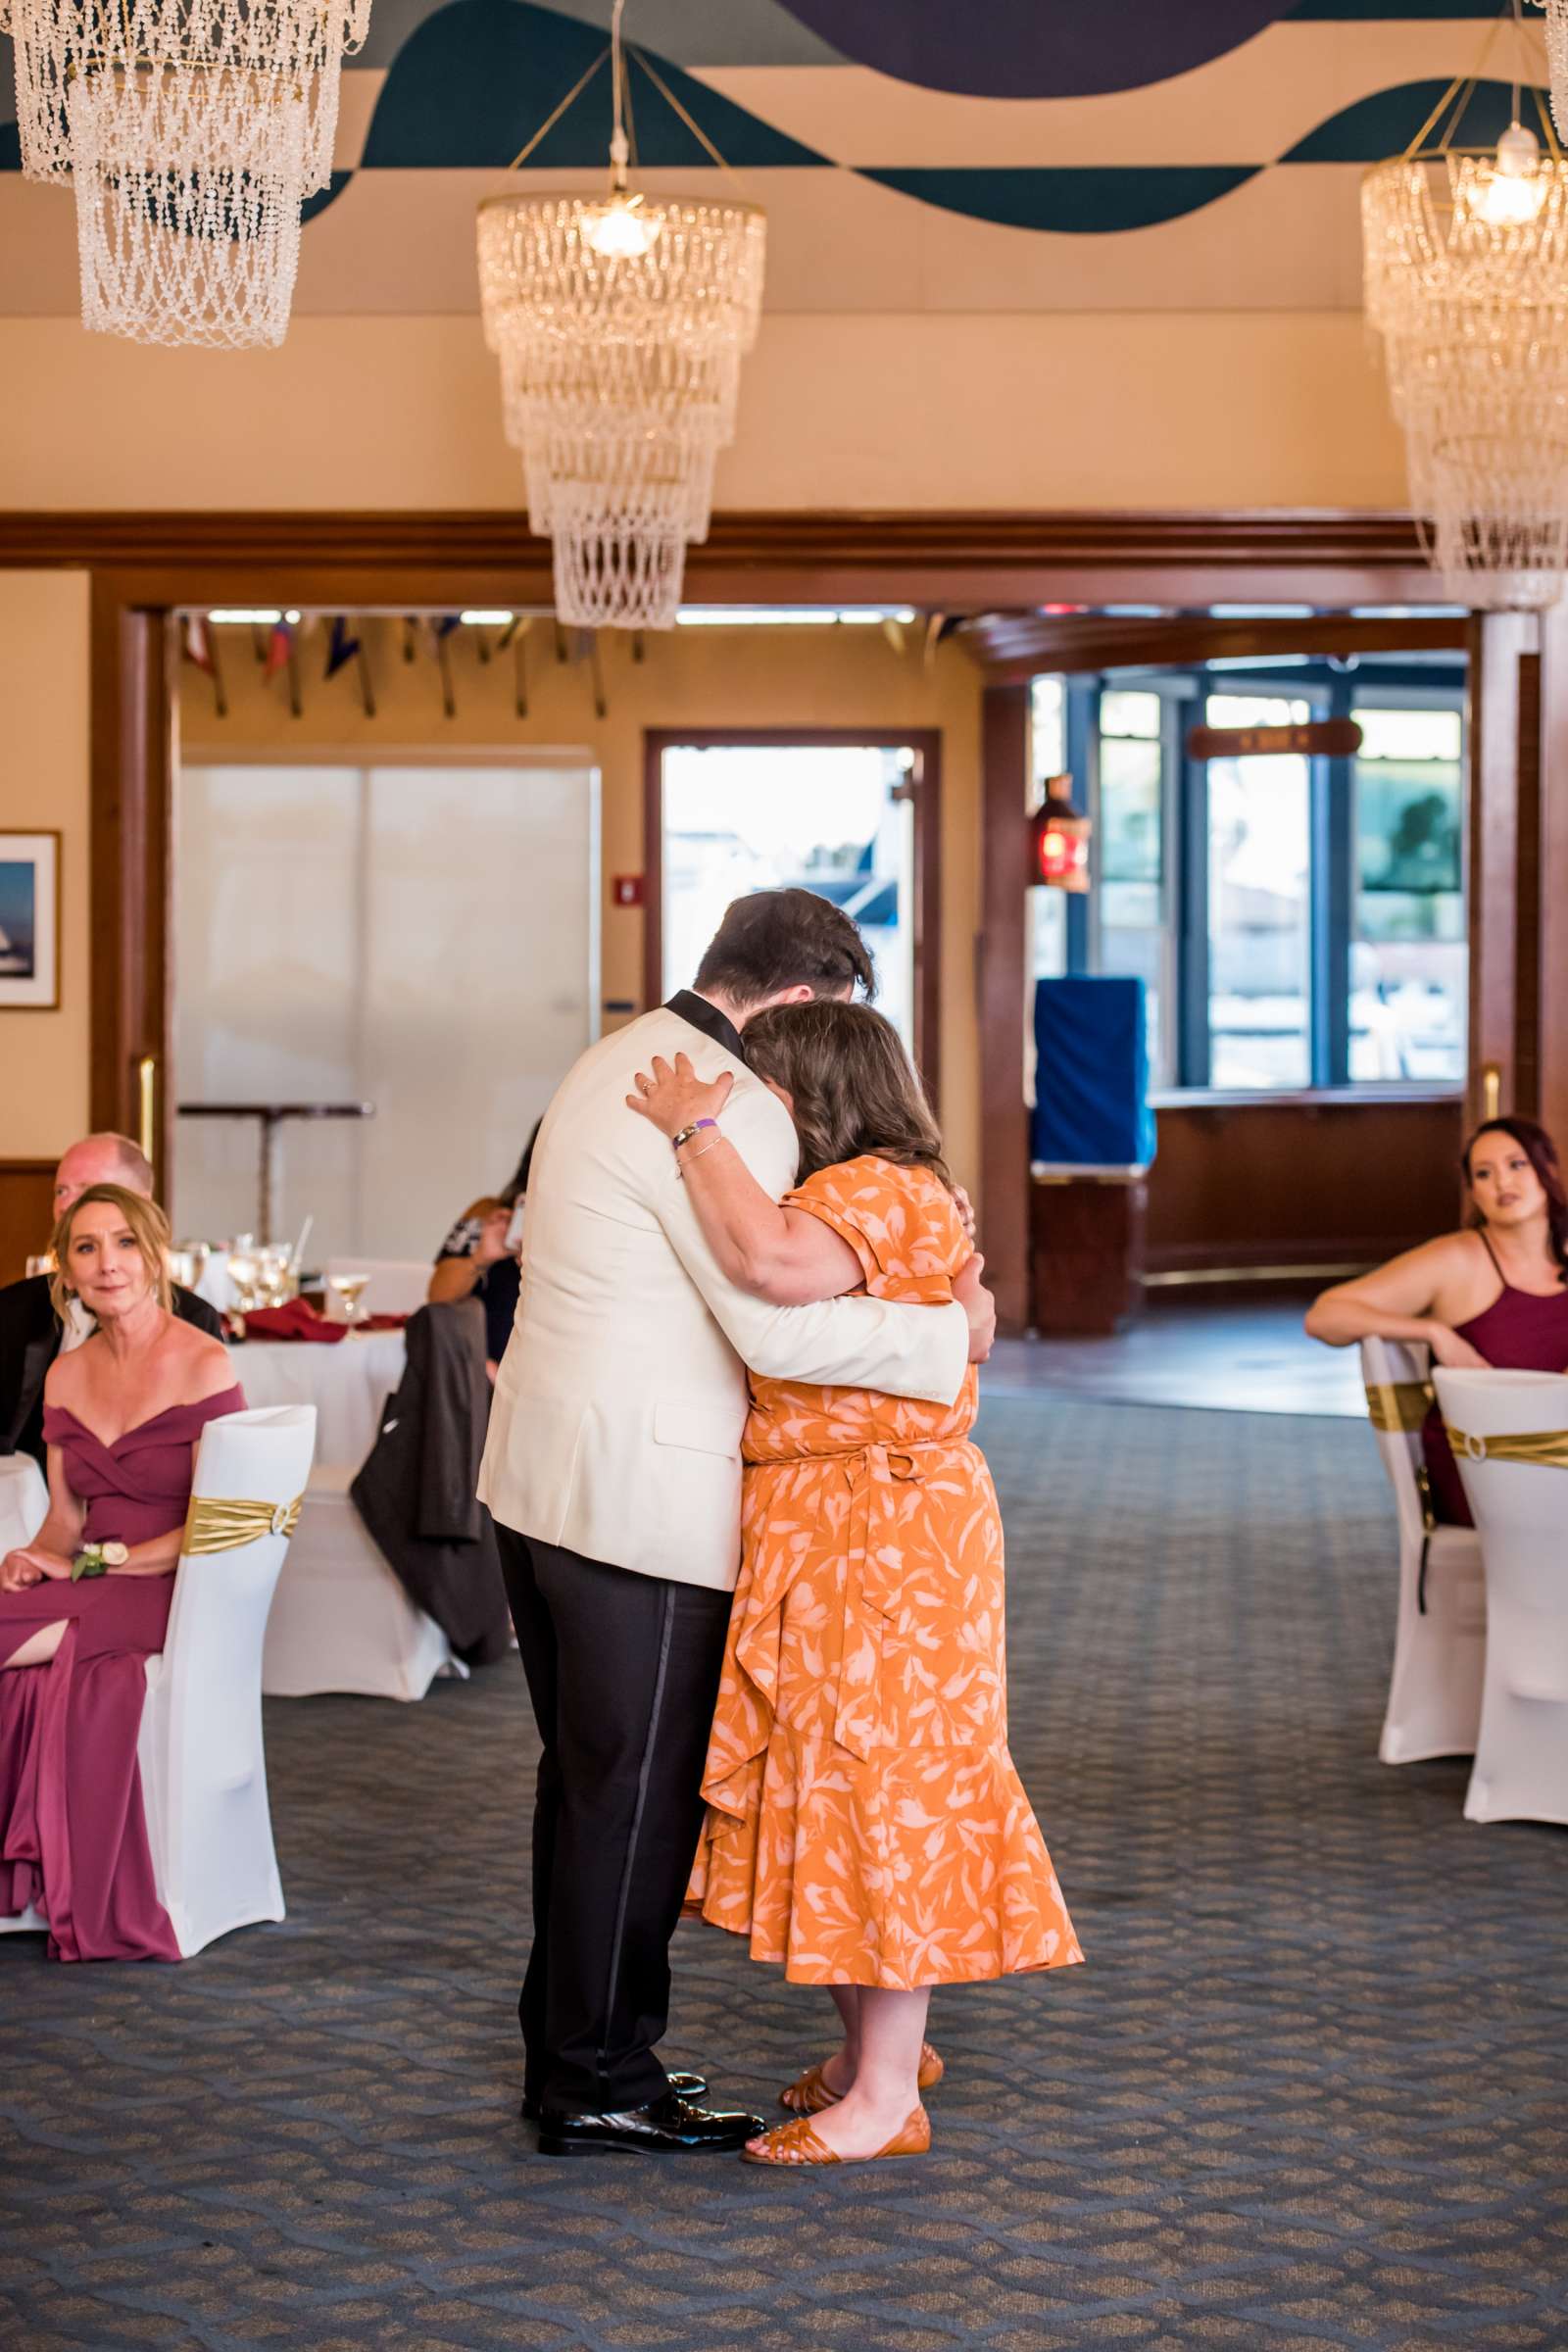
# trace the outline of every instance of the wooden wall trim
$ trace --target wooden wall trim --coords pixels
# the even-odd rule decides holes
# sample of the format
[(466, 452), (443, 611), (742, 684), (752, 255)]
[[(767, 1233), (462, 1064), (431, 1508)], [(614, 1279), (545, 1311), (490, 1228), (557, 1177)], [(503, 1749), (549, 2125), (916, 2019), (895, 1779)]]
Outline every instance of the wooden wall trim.
[(1477, 616), (1472, 623), (1468, 864), (1470, 964), (1468, 1123), (1473, 1126), (1484, 1113), (1485, 1071), (1497, 1071), (1503, 1110), (1516, 1106), (1518, 872), (1522, 660), (1536, 644), (1534, 616), (1497, 612)]
[(1470, 631), (1464, 618), (1424, 616), (1399, 621), (1329, 614), (1290, 618), (1213, 619), (1201, 614), (1132, 617), (1088, 613), (1010, 612), (982, 614), (961, 624), (956, 634), (993, 683), (1024, 682), (1046, 670), (1079, 671), (1136, 664), (1179, 665), (1222, 659), (1255, 659), (1264, 662), (1282, 655), (1343, 656), (1422, 651), (1467, 652)]
[(46, 1247), (51, 1228), (53, 1184), (56, 1162), (52, 1159), (9, 1157), (0, 1160), (0, 1285), (23, 1277), (27, 1257)]
[(1539, 1077), (1539, 1115), (1564, 1152), (1568, 1152), (1568, 610), (1560, 605), (1542, 616), (1542, 683), (1538, 881), (1536, 904), (1539, 938), (1538, 1061)]
[[(1245, 593), (1260, 600), (1282, 594), (1326, 604), (1430, 601), (1435, 587), (1406, 514), (1284, 511), (1257, 514), (1063, 513), (855, 513), (807, 511), (718, 513), (705, 543), (687, 551), (693, 598), (725, 601), (795, 599), (900, 601), (956, 611), (1133, 594), (1192, 607)], [(151, 604), (228, 599), (399, 603), (407, 595), (437, 604), (457, 593), (550, 606), (549, 545), (531, 534), (521, 512), (502, 511), (318, 512), (0, 512), (0, 567), (81, 567), (126, 573), (127, 601)]]
[(644, 894), (643, 1002), (646, 1008), (662, 1002), (662, 757), (672, 747), (849, 748), (887, 746), (906, 747), (914, 753), (916, 792), (914, 837), (915, 1056), (934, 1108), (941, 1107), (942, 786), (942, 730), (895, 723), (889, 726), (803, 727), (744, 727), (647, 729), (644, 733)]
[(981, 1158), (980, 1242), (987, 1260), (987, 1279), (996, 1297), (1000, 1330), (1012, 1335), (1028, 1328), (1031, 1192), (1028, 1112), (1024, 1095), (1024, 1042), (1027, 940), (1026, 821), (1030, 761), (1030, 690), (1023, 684), (986, 686), (982, 713), (982, 923), (975, 945), (980, 1065)]

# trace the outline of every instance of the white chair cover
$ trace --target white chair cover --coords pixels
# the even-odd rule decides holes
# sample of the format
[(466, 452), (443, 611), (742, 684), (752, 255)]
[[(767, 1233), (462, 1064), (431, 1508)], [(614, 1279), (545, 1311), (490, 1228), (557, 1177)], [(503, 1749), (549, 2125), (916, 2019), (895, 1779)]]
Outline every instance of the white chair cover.
[(1478, 1743), (1464, 1809), (1467, 1818), (1482, 1822), (1523, 1818), (1568, 1825), (1568, 1466), (1483, 1456), (1484, 1442), (1549, 1433), (1561, 1434), (1568, 1451), (1568, 1377), (1520, 1371), (1446, 1371), (1440, 1368), (1435, 1377), (1446, 1421), (1476, 1444), (1454, 1448), (1484, 1551), (1487, 1609), (1486, 1669)]
[[(237, 1927), (285, 1916), (268, 1802), (261, 1710), (261, 1662), (268, 1612), (288, 1546), (285, 1536), (268, 1534), (237, 1547), (180, 1561), (165, 1651), (148, 1662), (148, 1693), (137, 1746), (155, 1881), (183, 1957)], [(210, 1423), (202, 1435), (193, 1484), (194, 1496), (287, 1504), (306, 1489), (315, 1436), (313, 1407), (250, 1409)]]
[(1393, 1670), (1379, 1747), (1380, 1759), (1389, 1765), (1476, 1751), (1486, 1644), (1486, 1604), (1479, 1539), (1472, 1529), (1427, 1526), (1428, 1512), (1418, 1473), (1422, 1470), (1420, 1426), (1429, 1400), (1420, 1393), (1431, 1380), (1428, 1349), (1370, 1338), (1361, 1344), (1362, 1367), (1379, 1451), (1395, 1494), (1399, 1530), (1399, 1586)]
[[(328, 1259), (323, 1272), (329, 1286), (332, 1276), (364, 1272), (370, 1278), (358, 1303), (362, 1314), (411, 1314), (425, 1303), (434, 1261), (403, 1261), (342, 1256)], [(327, 1287), (323, 1310), (329, 1320), (344, 1320), (347, 1313), (338, 1296)]]
[(48, 1511), (48, 1489), (42, 1472), (31, 1454), (21, 1453), (0, 1457), (0, 1557), (32, 1542)]
[(440, 1672), (466, 1675), (437, 1625), (414, 1604), (361, 1520), (348, 1492), (359, 1465), (328, 1465), (314, 1474), (269, 1621), (263, 1666), (263, 1690), (270, 1696), (296, 1697), (332, 1691), (417, 1701)]

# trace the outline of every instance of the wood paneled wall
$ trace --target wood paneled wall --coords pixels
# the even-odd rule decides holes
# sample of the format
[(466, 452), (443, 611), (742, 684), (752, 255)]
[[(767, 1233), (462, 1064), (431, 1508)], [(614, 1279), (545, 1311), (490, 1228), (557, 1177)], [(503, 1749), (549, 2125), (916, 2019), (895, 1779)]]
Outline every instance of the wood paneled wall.
[(1458, 1158), (1463, 1137), (1463, 1106), (1458, 1098), (1357, 1102), (1347, 1097), (1311, 1101), (1187, 1104), (1158, 1111), (1158, 1153), (1149, 1178), (1147, 1241), (1150, 1273), (1369, 1265), (1456, 1225), (1460, 1211)]
[(53, 1227), (53, 1198), (54, 1160), (0, 1159), (0, 1283), (8, 1283), (24, 1275), (27, 1257), (43, 1251)]

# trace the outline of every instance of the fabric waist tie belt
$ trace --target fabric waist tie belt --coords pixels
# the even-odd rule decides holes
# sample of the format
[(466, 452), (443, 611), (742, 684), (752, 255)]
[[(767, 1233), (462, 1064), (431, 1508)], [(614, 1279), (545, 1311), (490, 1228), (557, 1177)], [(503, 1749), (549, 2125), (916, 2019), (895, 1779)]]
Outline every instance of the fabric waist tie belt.
[(292, 1501), (274, 1504), (269, 1501), (193, 1496), (188, 1511), (181, 1547), (181, 1556), (202, 1556), (243, 1546), (268, 1536), (293, 1537), (298, 1521), (304, 1496), (296, 1496)]

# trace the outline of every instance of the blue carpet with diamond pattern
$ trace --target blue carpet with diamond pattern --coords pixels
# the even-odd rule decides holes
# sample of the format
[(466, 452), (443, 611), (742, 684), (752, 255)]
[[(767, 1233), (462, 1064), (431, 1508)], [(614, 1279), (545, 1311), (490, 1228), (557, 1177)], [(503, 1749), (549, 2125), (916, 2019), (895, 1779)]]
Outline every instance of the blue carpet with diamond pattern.
[[(1568, 1832), (1464, 1823), (1462, 1763), (1387, 1770), (1374, 1760), (1393, 1608), (1393, 1520), (1368, 1434), (1355, 1424), (1034, 1399), (994, 1399), (983, 1422), (1009, 1527), (1012, 1746), (1045, 1827), (1090, 1964), (1046, 1978), (938, 1993), (932, 2030), (949, 2059), (929, 2160), (824, 2174), (761, 2174), (729, 2158), (544, 2160), (518, 2123), (514, 2002), (522, 1947), (531, 1730), (514, 1663), (407, 1706), (338, 1697), (268, 1704), (268, 1743), (288, 1922), (233, 1936), (183, 1967), (51, 1967), (36, 1937), (0, 1938), (0, 2342), (33, 2352), (1078, 2352), (1085, 2347), (1235, 2347), (1237, 2352), (1563, 2352), (1568, 2329)], [(715, 1931), (684, 1927), (668, 2059), (707, 2064), (718, 2091), (765, 2105), (798, 2065), (828, 2047), (824, 1997), (781, 1983)]]

